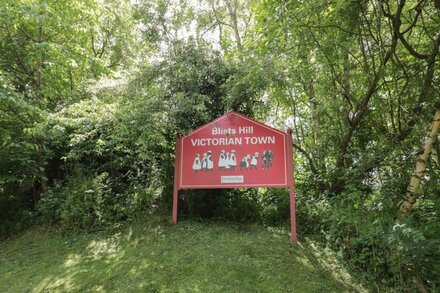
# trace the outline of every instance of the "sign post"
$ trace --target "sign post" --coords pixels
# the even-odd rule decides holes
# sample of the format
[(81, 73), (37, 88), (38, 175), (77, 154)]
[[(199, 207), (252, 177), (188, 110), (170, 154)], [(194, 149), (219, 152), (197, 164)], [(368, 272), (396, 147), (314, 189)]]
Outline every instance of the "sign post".
[(181, 155), (179, 151), (178, 151), (180, 148), (180, 144), (181, 140), (180, 136), (176, 136), (176, 149), (175, 162), (174, 177), (173, 198), (173, 204), (172, 219), (174, 224), (177, 224), (178, 212), (178, 198), (179, 184), (180, 172), (179, 174), (180, 168), (180, 159)]
[(288, 169), (289, 186), (290, 204), (291, 227), (291, 238), (292, 242), (297, 243), (296, 218), (296, 208), (295, 193), (294, 170), (293, 149), (292, 130), (288, 128), (287, 134), (287, 138), (288, 160), (288, 165), (290, 166)]
[(295, 199), (294, 168), (292, 142), (292, 131), (284, 132), (271, 127), (234, 112), (230, 112), (199, 128), (184, 137), (176, 137), (176, 148), (174, 178), (173, 203), (172, 219), (174, 224), (177, 224), (178, 208), (178, 190), (183, 189), (241, 188), (276, 187), (289, 189), (290, 197), (291, 227), (291, 241), (297, 243), (295, 211)]

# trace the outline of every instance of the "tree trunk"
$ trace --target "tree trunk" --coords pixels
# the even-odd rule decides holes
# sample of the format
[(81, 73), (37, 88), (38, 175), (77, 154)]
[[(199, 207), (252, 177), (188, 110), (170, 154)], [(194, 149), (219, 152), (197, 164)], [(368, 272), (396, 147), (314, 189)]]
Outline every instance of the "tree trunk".
[(243, 48), (241, 38), (239, 30), (237, 17), (236, 10), (237, 12), (236, 2), (234, 2), (234, 6), (233, 8), (229, 0), (226, 0), (226, 4), (230, 20), (231, 20), (231, 26), (234, 32), (234, 35), (236, 43), (237, 48), (240, 52)]
[[(41, 72), (43, 61), (43, 54), (40, 48), (39, 50), (39, 56), (36, 65), (35, 72), (37, 84), (36, 86), (37, 90), (37, 96), (39, 100), (44, 100), (44, 96), (42, 92), (43, 83), (42, 72)], [(48, 190), (48, 185), (44, 161), (44, 156), (41, 152), (39, 155), (38, 153), (37, 163), (40, 173), (39, 175), (40, 179), (40, 188), (41, 194), (46, 194)], [(40, 44), (43, 42), (43, 28), (42, 24), (39, 25), (37, 43)], [(43, 18), (42, 14), (39, 15)], [(44, 148), (41, 146), (42, 150)]]
[(316, 164), (320, 172), (325, 173), (326, 171), (326, 167), (325, 162), (324, 155), (323, 142), (322, 144), (324, 133), (323, 135), (324, 130), (322, 126), (321, 118), (319, 113), (317, 100), (315, 95), (315, 91), (312, 79), (305, 86), (310, 99), (309, 100), (312, 118), (312, 124), (314, 144), (316, 147)]
[(439, 137), (435, 143), (435, 147), (437, 159), (437, 163), (440, 167), (440, 139)]
[(47, 193), (48, 189), (48, 182), (46, 174), (46, 171), (44, 163), (44, 156), (42, 152), (40, 154), (39, 152), (37, 159), (37, 163), (39, 171), (39, 175), (38, 175), (40, 183), (40, 196), (41, 196)]
[(437, 107), (431, 126), (431, 128), (426, 137), (424, 144), (423, 151), (418, 157), (415, 170), (411, 178), (405, 197), (404, 201), (400, 204), (400, 210), (405, 216), (411, 210), (416, 201), (418, 197), (417, 191), (419, 187), (427, 165), (427, 162), (429, 158), (438, 134), (440, 129), (440, 107)]

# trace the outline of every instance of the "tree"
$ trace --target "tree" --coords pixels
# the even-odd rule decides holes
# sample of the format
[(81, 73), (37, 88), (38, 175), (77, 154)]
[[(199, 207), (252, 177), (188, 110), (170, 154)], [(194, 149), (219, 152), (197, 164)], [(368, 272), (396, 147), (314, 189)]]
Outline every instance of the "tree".
[[(295, 134), (300, 152), (306, 156), (313, 173), (331, 178), (331, 191), (337, 194), (344, 190), (348, 171), (362, 182), (373, 170), (378, 171), (385, 158), (403, 141), (408, 139), (417, 124), (419, 130), (423, 127), (426, 114), (435, 102), (433, 95), (435, 63), (438, 53), (438, 34), (431, 29), (438, 24), (439, 19), (432, 14), (433, 4), (426, 1), (411, 3), (400, 2), (396, 6), (386, 1), (346, 3), (342, 1), (331, 3), (326, 1), (309, 3), (265, 1), (257, 9), (257, 37), (256, 50), (265, 54), (276, 53), (278, 73), (285, 81), (274, 86), (283, 88), (286, 97), (277, 101), (291, 113), (295, 112)], [(338, 142), (336, 148), (331, 147), (323, 149), (321, 145), (334, 145), (334, 141)], [(424, 49), (424, 53), (414, 52), (413, 47)], [(370, 149), (367, 157), (364, 149)], [(324, 126), (327, 132), (322, 132)]]
[(433, 148), (438, 139), (438, 134), (440, 131), (440, 109), (437, 109), (434, 116), (430, 129), (425, 139), (424, 145), (420, 155), (418, 156), (415, 170), (412, 176), (405, 196), (405, 200), (400, 204), (400, 211), (405, 214), (409, 213), (416, 201), (418, 196), (418, 189), (421, 182), (427, 166), (428, 160), (431, 154)]
[[(104, 5), (96, 1), (71, 1), (67, 3), (56, 1), (37, 1), (33, 0), (15, 1), (0, 0), (0, 7), (0, 101), (0, 112), (2, 116), (2, 133), (0, 137), (0, 178), (0, 196), (2, 200), (1, 211), (10, 211), (13, 215), (16, 208), (7, 208), (14, 205), (32, 209), (42, 194), (48, 193), (50, 175), (59, 165), (51, 165), (52, 152), (50, 139), (41, 129), (40, 124), (50, 118), (50, 113), (56, 109), (83, 98), (87, 96), (86, 91), (89, 81), (101, 77), (127, 59), (122, 49), (129, 43), (133, 22), (125, 20), (130, 14), (130, 9), (125, 5), (116, 1), (108, 2)], [(11, 197), (10, 190), (14, 190), (18, 193)], [(8, 199), (12, 200), (14, 204), (9, 203)]]

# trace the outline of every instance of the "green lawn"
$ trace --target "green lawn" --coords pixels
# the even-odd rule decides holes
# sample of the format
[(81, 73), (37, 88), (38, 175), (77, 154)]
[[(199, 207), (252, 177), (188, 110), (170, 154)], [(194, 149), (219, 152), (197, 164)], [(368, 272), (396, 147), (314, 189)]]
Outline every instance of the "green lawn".
[(168, 220), (155, 217), (149, 217), (119, 228), (115, 231), (95, 234), (62, 233), (41, 228), (34, 228), (21, 235), (0, 244), (0, 292), (82, 292), (86, 291), (107, 292), (347, 292), (365, 291), (359, 286), (350, 281), (350, 276), (340, 268), (332, 257), (309, 242), (305, 241), (298, 245), (292, 245), (286, 232), (254, 225), (236, 226), (232, 224), (203, 223), (183, 221), (176, 226), (169, 224)]

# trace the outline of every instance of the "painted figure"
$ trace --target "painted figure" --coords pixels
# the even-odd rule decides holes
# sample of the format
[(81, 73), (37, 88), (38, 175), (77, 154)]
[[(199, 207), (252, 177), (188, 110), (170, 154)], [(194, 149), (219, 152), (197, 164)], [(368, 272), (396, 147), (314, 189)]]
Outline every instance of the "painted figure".
[(201, 169), (206, 171), (207, 170), (207, 166), (208, 162), (207, 155), (208, 154), (204, 153), (203, 156), (201, 163)]
[(244, 157), (243, 158), (240, 163), (240, 170), (245, 169), (247, 170), (249, 168), (250, 154), (248, 154)]
[(230, 169), (229, 160), (230, 162), (230, 153), (228, 152), (226, 152), (225, 164), (225, 168), (226, 170)]
[(196, 156), (193, 163), (192, 169), (196, 172), (199, 172), (197, 171), (201, 170), (201, 165), (200, 154), (196, 154)]
[(264, 169), (268, 169), (272, 167), (274, 154), (273, 153), (271, 149), (267, 150), (269, 151), (263, 151), (262, 160), (262, 168)]
[(219, 157), (218, 164), (218, 169), (222, 171), (222, 170), (226, 170), (225, 169), (228, 164), (227, 163), (225, 151), (226, 150), (222, 150)]
[(261, 158), (262, 162), (262, 168), (264, 169), (268, 168), (267, 158), (267, 154), (265, 150), (264, 150)]
[(250, 163), (250, 169), (257, 169), (258, 159), (259, 153), (257, 152), (255, 152)]
[(237, 166), (236, 158), (235, 154), (235, 150), (232, 150), (230, 156), (228, 163), (228, 164), (232, 171), (234, 171), (236, 166)]
[(272, 167), (273, 157), (274, 156), (272, 151), (273, 150), (269, 149), (266, 155), (267, 156), (268, 168), (271, 168)]
[(214, 166), (212, 156), (212, 152), (210, 151), (208, 151), (207, 156), (207, 171), (213, 171)]

